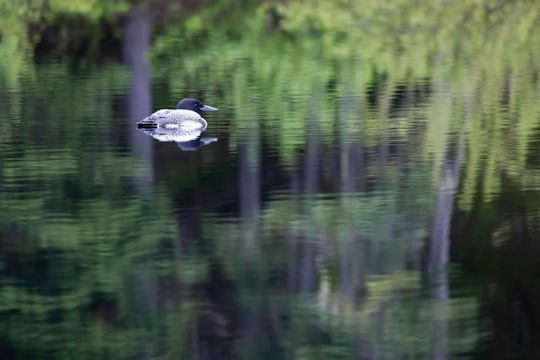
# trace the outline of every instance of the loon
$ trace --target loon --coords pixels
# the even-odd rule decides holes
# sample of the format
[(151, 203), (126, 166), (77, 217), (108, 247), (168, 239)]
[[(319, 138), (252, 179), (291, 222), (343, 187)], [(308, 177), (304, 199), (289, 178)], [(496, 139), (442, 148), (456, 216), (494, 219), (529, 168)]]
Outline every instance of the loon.
[(185, 133), (188, 137), (191, 132), (200, 132), (205, 131), (207, 125), (206, 121), (200, 114), (205, 111), (215, 111), (219, 109), (208, 105), (206, 105), (199, 100), (194, 98), (183, 98), (177, 105), (175, 109), (162, 109), (155, 112), (137, 123), (138, 128), (163, 129), (172, 130), (178, 133)]

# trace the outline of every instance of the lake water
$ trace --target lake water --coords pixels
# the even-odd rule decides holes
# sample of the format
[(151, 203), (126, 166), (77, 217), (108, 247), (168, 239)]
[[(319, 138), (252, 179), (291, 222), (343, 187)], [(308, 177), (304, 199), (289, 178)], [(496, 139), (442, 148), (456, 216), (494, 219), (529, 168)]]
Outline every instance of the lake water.
[[(110, 61), (94, 64), (60, 59), (39, 61), (33, 73), (0, 90), (0, 109), (4, 115), (0, 128), (0, 347), (3, 359), (534, 359), (539, 358), (540, 242), (540, 173), (539, 148), (540, 102), (538, 45), (516, 55), (475, 62), (448, 55), (417, 71), (410, 61), (410, 73), (397, 66), (386, 75), (361, 59), (334, 62), (318, 51), (296, 49), (278, 42), (212, 42), (206, 50), (180, 57), (174, 47), (186, 46), (170, 35), (151, 47), (145, 19), (127, 24), (123, 62)], [(135, 123), (157, 109), (173, 107), (182, 97), (196, 97), (220, 110), (203, 115), (209, 124), (204, 136), (218, 139), (196, 149), (157, 140), (136, 128)]]

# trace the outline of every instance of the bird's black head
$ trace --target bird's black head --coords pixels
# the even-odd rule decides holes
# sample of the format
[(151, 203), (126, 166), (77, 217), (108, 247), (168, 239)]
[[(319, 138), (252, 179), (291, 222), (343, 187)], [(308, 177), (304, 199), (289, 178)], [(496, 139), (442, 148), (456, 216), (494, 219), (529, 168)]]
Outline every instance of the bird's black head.
[(200, 113), (204, 111), (214, 111), (218, 110), (217, 108), (206, 105), (197, 99), (193, 98), (184, 98), (177, 104), (176, 109), (181, 109), (194, 111), (198, 113)]

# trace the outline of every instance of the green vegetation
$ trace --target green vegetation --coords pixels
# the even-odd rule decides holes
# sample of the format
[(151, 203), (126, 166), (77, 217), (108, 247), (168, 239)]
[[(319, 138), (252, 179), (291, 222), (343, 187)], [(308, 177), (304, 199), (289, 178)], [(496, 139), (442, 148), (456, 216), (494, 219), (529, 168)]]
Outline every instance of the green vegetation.
[[(464, 145), (457, 211), (476, 218), (481, 227), (477, 244), (493, 251), (508, 249), (512, 231), (508, 220), (493, 225), (504, 187), (532, 192), (524, 206), (537, 216), (535, 190), (540, 179), (533, 141), (539, 127), (540, 9), (529, 1), (409, 1), (377, 2), (355, 1), (233, 1), (203, 2), (143, 1), (141, 7), (158, 13), (149, 56), (155, 108), (171, 106), (182, 94), (203, 93), (208, 103), (219, 107), (214, 128), (227, 128), (229, 149), (220, 148), (222, 141), (206, 149), (204, 164), (156, 164), (157, 181), (150, 195), (137, 193), (135, 184), (152, 171), (128, 151), (125, 136), (115, 125), (128, 122), (114, 111), (131, 81), (127, 69), (110, 59), (97, 65), (92, 61), (109, 31), (119, 44), (129, 1), (18, 1), (0, 0), (0, 109), (9, 119), (0, 123), (0, 177), (0, 314), (5, 320), (0, 327), (0, 346), (22, 358), (66, 359), (197, 358), (201, 347), (219, 344), (240, 358), (272, 358), (311, 359), (354, 358), (354, 350), (382, 359), (428, 358), (442, 322), (449, 331), (451, 351), (468, 353), (482, 340), (484, 328), (474, 318), (479, 311), (479, 290), (464, 285), (448, 303), (422, 293), (421, 266), (410, 259), (419, 253), (429, 233), (442, 166), (461, 136)], [(238, 162), (243, 180), (261, 172), (269, 148), (280, 167), (275, 170), (298, 182), (298, 187), (266, 194), (263, 206), (252, 183), (240, 188), (241, 216), (216, 214), (202, 206), (200, 230), (172, 213), (194, 194), (207, 194), (210, 203), (237, 182)], [(216, 262), (223, 266), (223, 276), (235, 284), (234, 305), (218, 309), (205, 288), (213, 279), (206, 269)], [(92, 43), (85, 59), (69, 44)], [(51, 33), (55, 35), (55, 46), (43, 47)], [(243, 342), (228, 343), (238, 330)], [(261, 334), (262, 343), (249, 338), (250, 334)], [(357, 275), (345, 280), (344, 268)], [(485, 284), (491, 284), (488, 273), (481, 272)], [(211, 329), (212, 334), (195, 335), (201, 329)], [(202, 177), (197, 166), (203, 166), (209, 179)], [(321, 161), (309, 165), (310, 155)], [(445, 306), (444, 317), (435, 311)]]

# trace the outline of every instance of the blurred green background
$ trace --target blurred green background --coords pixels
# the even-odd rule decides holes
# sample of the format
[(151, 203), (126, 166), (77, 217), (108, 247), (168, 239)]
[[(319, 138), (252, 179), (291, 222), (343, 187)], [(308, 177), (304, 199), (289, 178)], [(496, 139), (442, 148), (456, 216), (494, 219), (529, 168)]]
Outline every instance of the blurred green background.
[[(540, 159), (538, 155), (540, 115), (540, 5), (537, 1), (469, 0), (456, 1), (220, 0), (210, 1), (0, 0), (0, 235), (0, 352), (2, 359), (534, 359), (539, 358), (540, 242)], [(160, 108), (172, 108), (181, 97), (197, 97), (220, 110), (207, 116), (209, 134), (220, 139), (196, 152), (183, 152), (173, 143), (159, 143), (134, 129), (135, 121)]]

